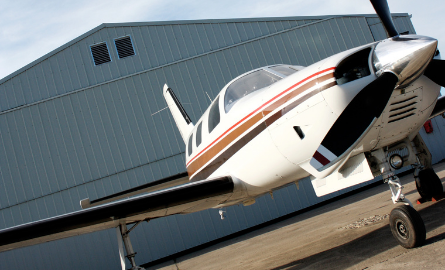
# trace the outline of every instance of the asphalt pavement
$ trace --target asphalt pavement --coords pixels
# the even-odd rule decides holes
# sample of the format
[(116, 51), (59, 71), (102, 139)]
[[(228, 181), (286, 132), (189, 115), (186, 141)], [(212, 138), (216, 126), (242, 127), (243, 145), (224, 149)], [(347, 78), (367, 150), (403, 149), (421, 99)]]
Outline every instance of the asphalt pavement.
[[(398, 245), (391, 233), (388, 223), (388, 215), (394, 207), (388, 186), (383, 184), (323, 206), (244, 234), (149, 268), (166, 270), (213, 269), (367, 269), (445, 269), (445, 199), (414, 206), (424, 221), (427, 232), (427, 242), (421, 247), (413, 249), (406, 249)], [(412, 174), (400, 178), (405, 187), (403, 193), (414, 203), (419, 198)], [(433, 166), (444, 184), (445, 180), (445, 162)]]

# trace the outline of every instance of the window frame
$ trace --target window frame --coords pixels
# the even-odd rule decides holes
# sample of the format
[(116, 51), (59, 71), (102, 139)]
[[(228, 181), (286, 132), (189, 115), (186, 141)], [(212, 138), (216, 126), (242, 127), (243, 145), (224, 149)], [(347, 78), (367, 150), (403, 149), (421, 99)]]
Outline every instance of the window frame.
[[(208, 132), (209, 134), (218, 126), (221, 121), (221, 117), (220, 100), (220, 96), (218, 96), (215, 100), (213, 104), (210, 106), (208, 115), (207, 124), (208, 128)], [(218, 116), (218, 120), (217, 122), (213, 127), (213, 123), (211, 126), (211, 119), (214, 119), (212, 112), (214, 112), (214, 109), (217, 108)]]
[[(268, 71), (273, 71), (271, 72), (283, 78), (285, 78), (294, 74), (300, 71), (294, 68), (290, 65), (280, 64), (282, 65), (275, 65), (267, 67)], [(294, 72), (286, 74), (279, 70), (277, 70), (273, 69), (278, 67), (284, 67), (290, 70), (294, 70), (292, 71)]]
[[(116, 50), (116, 54), (118, 59), (124, 59), (130, 57), (136, 56), (137, 55), (134, 44), (133, 40), (131, 35), (126, 35), (116, 38), (113, 40), (115, 49)], [(131, 44), (133, 51), (134, 54), (129, 56), (124, 57), (120, 57), (119, 52), (117, 48), (116, 41), (126, 38), (127, 37), (131, 38), (130, 39)]]
[(193, 152), (193, 133), (194, 135), (193, 131), (190, 135), (187, 146), (187, 155), (190, 156), (191, 156), (191, 155)]
[[(89, 46), (91, 58), (93, 61), (94, 66), (99, 66), (104, 64), (113, 62), (113, 59), (111, 55), (111, 52), (108, 45), (107, 41), (103, 41), (101, 42), (100, 42), (93, 44)], [(96, 64), (96, 63), (93, 52), (92, 48), (101, 45), (101, 44), (105, 44), (110, 61), (105, 62), (98, 64)]]
[[(202, 142), (203, 133), (202, 131), (202, 127), (203, 121), (201, 121), (197, 126), (195, 136), (195, 141), (196, 147), (200, 147), (199, 146)], [(199, 141), (198, 143), (198, 139), (199, 137)]]

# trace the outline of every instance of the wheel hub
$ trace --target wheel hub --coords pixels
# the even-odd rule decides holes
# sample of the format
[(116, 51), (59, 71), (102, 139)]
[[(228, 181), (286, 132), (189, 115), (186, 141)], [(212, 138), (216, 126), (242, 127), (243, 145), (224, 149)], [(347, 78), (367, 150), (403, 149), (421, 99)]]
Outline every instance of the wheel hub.
[(409, 233), (405, 224), (402, 220), (397, 220), (396, 225), (396, 230), (400, 237), (407, 239)]

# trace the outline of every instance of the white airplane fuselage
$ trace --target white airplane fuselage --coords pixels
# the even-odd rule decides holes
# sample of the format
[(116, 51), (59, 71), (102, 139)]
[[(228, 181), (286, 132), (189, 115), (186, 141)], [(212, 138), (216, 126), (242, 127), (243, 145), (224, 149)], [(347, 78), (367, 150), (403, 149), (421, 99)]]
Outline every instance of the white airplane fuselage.
[[(425, 121), (445, 112), (445, 98), (439, 98), (440, 85), (445, 87), (445, 61), (438, 59), (437, 39), (416, 35), (400, 35), (392, 21), (386, 0), (370, 0), (390, 38), (339, 53), (306, 67), (286, 65), (272, 65), (253, 70), (238, 76), (226, 85), (197, 122), (193, 123), (171, 88), (164, 84), (163, 95), (181, 136), (186, 145), (186, 172), (176, 174), (94, 200), (87, 198), (80, 202), (83, 210), (77, 211), (0, 230), (0, 252), (109, 228), (116, 228), (119, 243), (123, 243), (133, 269), (142, 269), (136, 265), (129, 234), (139, 223), (158, 218), (239, 204), (251, 205), (257, 197), (294, 182), (309, 176), (315, 195), (322, 196), (369, 181), (380, 175), (390, 188), (392, 202), (397, 205), (389, 215), (389, 223), (393, 236), (403, 248), (415, 248), (424, 244), (426, 237), (426, 229), (422, 218), (402, 192), (403, 187), (395, 172), (404, 166), (413, 165), (416, 187), (423, 200), (427, 201), (443, 196), (443, 183), (431, 167), (431, 154), (418, 133)], [(123, 248), (120, 244), (121, 268), (126, 269)], [(220, 216), (224, 219), (224, 211), (220, 210)]]
[[(237, 192), (224, 205), (237, 204), (311, 175), (322, 179), (343, 164), (343, 160), (358, 154), (391, 145), (408, 137), (414, 137), (430, 115), (440, 91), (440, 87), (423, 75), (407, 85), (394, 90), (383, 112), (364, 136), (354, 146), (352, 152), (328, 168), (320, 172), (309, 165), (311, 159), (325, 136), (338, 118), (354, 97), (366, 86), (377, 78), (372, 56), (377, 42), (337, 54), (307, 67), (295, 67), (298, 71), (277, 81), (269, 86), (253, 92), (238, 100), (226, 114), (225, 105), (225, 96), (228, 86), (252, 71), (237, 77), (226, 85), (204, 114), (196, 123), (192, 132), (193, 136), (192, 150), (187, 143), (186, 158), (187, 169), (191, 181), (230, 175), (235, 180)], [(351, 55), (369, 48), (368, 62), (370, 74), (340, 85), (334, 73), (340, 62)], [(220, 121), (213, 130), (209, 133), (209, 112), (216, 101), (220, 115)], [(197, 146), (196, 135), (199, 124), (202, 143)]]

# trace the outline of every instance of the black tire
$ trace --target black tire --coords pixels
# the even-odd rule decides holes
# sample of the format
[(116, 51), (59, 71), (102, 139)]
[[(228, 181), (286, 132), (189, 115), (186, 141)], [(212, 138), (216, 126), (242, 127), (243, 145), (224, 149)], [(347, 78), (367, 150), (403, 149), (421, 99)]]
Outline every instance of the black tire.
[(431, 197), (439, 196), (444, 193), (443, 192), (443, 188), (442, 183), (440, 179), (434, 171), (434, 170), (430, 168), (431, 169), (427, 169), (420, 171), (418, 176), (416, 180), (416, 184), (417, 190), (420, 195), (424, 200), (429, 201), (433, 198)]
[(424, 223), (420, 215), (415, 209), (410, 206), (404, 205), (400, 205), (393, 209), (390, 214), (390, 219), (389, 221), (392, 233), (401, 246), (408, 249), (413, 248), (420, 246), (425, 242), (426, 236), (426, 231)]

